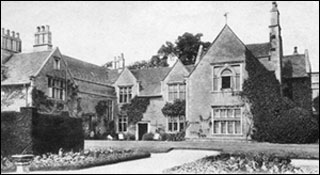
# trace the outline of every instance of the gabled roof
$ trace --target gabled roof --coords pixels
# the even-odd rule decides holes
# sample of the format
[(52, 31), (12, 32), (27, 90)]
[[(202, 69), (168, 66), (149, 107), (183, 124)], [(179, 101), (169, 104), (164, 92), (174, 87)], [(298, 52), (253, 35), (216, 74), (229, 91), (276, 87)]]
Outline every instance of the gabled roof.
[(269, 42), (265, 42), (265, 43), (248, 44), (246, 46), (256, 58), (266, 57), (270, 56), (270, 54), (271, 44)]
[(140, 96), (161, 96), (161, 82), (163, 79), (171, 69), (172, 68), (166, 67), (163, 67), (159, 68), (152, 68), (136, 70), (130, 70), (137, 80), (141, 82), (140, 92)]
[(288, 55), (283, 57), (283, 77), (286, 78), (294, 78), (303, 77), (307, 77), (308, 75), (306, 68), (306, 64), (305, 54), (296, 54), (292, 55)]
[(119, 70), (114, 69), (112, 70), (107, 70), (108, 72), (108, 79), (113, 85), (119, 77), (121, 73), (122, 72), (117, 71)]
[[(226, 62), (243, 61), (245, 57), (243, 56), (245, 52), (246, 48), (246, 46), (232, 30), (228, 25), (225, 25), (224, 27), (219, 34), (212, 43), (205, 55), (202, 57), (205, 57), (209, 56), (213, 58), (213, 63), (222, 63)], [(205, 59), (203, 58), (200, 60)]]
[(6, 85), (25, 84), (30, 83), (30, 76), (34, 76), (41, 68), (43, 64), (47, 59), (53, 51), (44, 51), (40, 52), (36, 52), (26, 53), (15, 54), (4, 64), (8, 69), (7, 73), (7, 77), (3, 82), (2, 80), (1, 85)]
[(105, 68), (89, 63), (64, 55), (63, 56), (64, 59), (68, 65), (68, 69), (69, 69), (71, 73), (73, 78), (78, 79), (89, 81), (93, 82), (100, 83), (108, 85), (111, 85), (111, 81), (109, 81), (107, 75), (107, 71)]

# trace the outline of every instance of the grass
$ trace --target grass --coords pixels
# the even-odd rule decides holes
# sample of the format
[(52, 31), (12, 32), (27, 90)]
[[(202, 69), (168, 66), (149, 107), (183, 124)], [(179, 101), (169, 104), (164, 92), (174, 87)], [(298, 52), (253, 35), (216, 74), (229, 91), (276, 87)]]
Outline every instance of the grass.
[(227, 141), (229, 142), (215, 141), (194, 141), (172, 142), (148, 141), (86, 141), (85, 144), (86, 149), (93, 148), (100, 148), (111, 147), (119, 149), (126, 149), (139, 150), (146, 151), (152, 153), (165, 153), (170, 151), (174, 149), (188, 149), (205, 150), (220, 151), (224, 153), (235, 154), (244, 153), (258, 153), (275, 154), (281, 157), (287, 157), (293, 159), (312, 159), (319, 160), (319, 144), (278, 144), (264, 143), (242, 142), (235, 142)]

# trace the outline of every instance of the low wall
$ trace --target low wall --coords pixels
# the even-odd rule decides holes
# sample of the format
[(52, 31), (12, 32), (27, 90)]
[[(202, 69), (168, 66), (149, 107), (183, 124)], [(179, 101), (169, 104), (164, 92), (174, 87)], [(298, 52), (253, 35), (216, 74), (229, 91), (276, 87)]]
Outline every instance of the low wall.
[(16, 154), (26, 154), (30, 153), (35, 154), (41, 154), (50, 152), (57, 153), (59, 149), (79, 151), (84, 148), (84, 139), (82, 127), (82, 121), (83, 120), (69, 117), (68, 112), (63, 112), (59, 114), (42, 114), (37, 112), (37, 109), (33, 108), (21, 108), (21, 112), (1, 112), (1, 155), (4, 156)]

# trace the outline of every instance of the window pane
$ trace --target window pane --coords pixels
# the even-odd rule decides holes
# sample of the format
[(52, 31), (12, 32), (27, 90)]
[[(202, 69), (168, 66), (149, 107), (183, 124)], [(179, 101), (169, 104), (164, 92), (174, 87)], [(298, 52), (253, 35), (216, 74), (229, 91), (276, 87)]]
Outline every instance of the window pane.
[(240, 76), (238, 73), (236, 76), (236, 89), (239, 90), (240, 90)]
[(173, 127), (173, 123), (169, 122), (168, 125), (168, 130), (171, 131), (172, 131)]
[(240, 134), (241, 132), (241, 122), (240, 121), (236, 121), (235, 124), (235, 132), (236, 134)]
[(219, 109), (215, 109), (214, 112), (214, 118), (220, 118), (220, 110)]
[(227, 89), (231, 88), (231, 77), (222, 77), (222, 89)]
[(180, 123), (180, 131), (183, 131), (184, 129), (184, 123), (182, 123), (184, 122)]
[(225, 118), (226, 116), (226, 109), (221, 109), (221, 113), (220, 116), (221, 118)]
[(235, 122), (229, 121), (228, 124), (228, 132), (229, 134), (233, 134), (234, 133), (233, 128), (234, 125), (232, 124)]
[(219, 121), (214, 121), (214, 133), (217, 134), (218, 134), (220, 130), (219, 125)]
[(178, 131), (178, 123), (176, 121), (174, 124), (174, 131)]
[(227, 116), (228, 118), (232, 118), (233, 116), (233, 109), (227, 109)]
[(241, 109), (235, 109), (235, 117), (237, 118), (241, 118)]
[(221, 134), (226, 134), (226, 123), (227, 122), (223, 121), (221, 123)]

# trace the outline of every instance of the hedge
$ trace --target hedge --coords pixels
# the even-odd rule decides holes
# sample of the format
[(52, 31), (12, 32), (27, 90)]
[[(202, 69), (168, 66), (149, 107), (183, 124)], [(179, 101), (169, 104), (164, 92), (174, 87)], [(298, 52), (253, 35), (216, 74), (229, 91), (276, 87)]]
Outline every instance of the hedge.
[(84, 136), (82, 128), (82, 120), (80, 119), (69, 117), (67, 112), (58, 115), (48, 114), (39, 114), (35, 108), (21, 108), (21, 112), (1, 112), (1, 155), (5, 156), (17, 154), (26, 154), (30, 153), (35, 154), (42, 154), (50, 152), (53, 153), (57, 153), (59, 149), (78, 151), (84, 148)]

